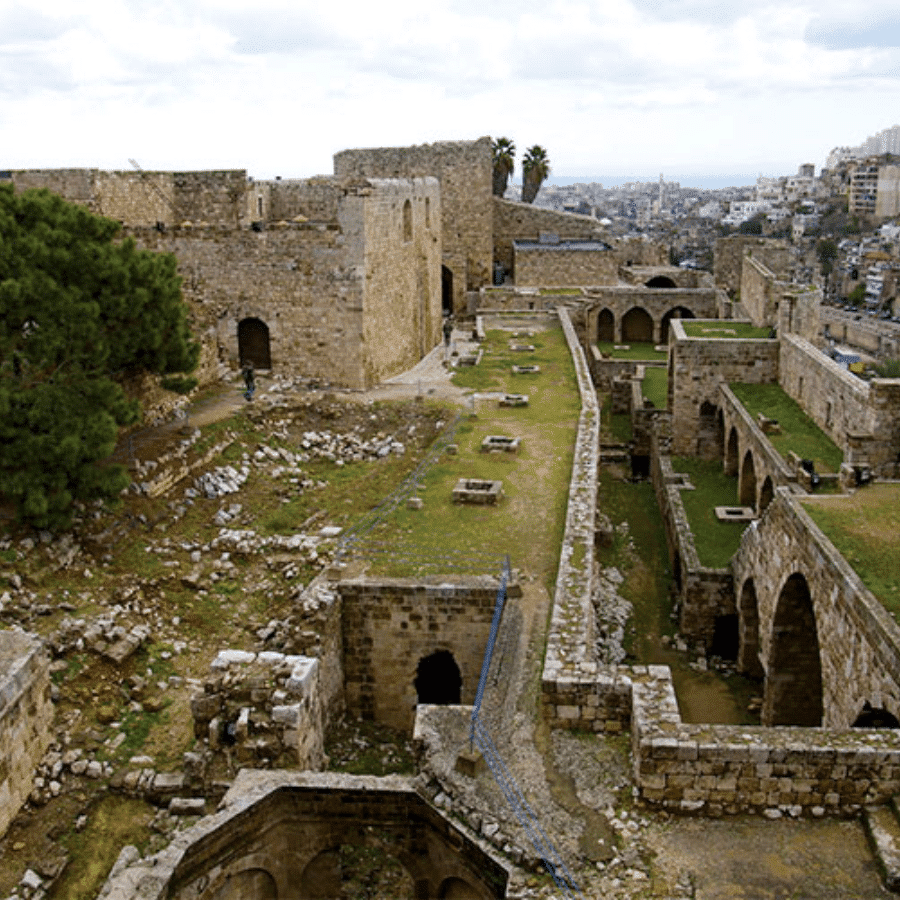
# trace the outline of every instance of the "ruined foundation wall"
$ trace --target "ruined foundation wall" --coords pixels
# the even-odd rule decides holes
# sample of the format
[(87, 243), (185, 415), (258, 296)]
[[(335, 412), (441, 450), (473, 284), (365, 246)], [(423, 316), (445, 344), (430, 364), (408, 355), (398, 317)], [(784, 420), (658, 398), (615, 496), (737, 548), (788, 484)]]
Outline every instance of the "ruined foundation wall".
[(778, 381), (779, 361), (779, 342), (775, 340), (700, 339), (686, 338), (683, 329), (677, 319), (671, 322), (674, 340), (670, 352), (670, 409), (673, 415), (673, 455), (696, 455), (698, 435), (700, 431), (700, 408), (704, 402), (719, 406), (719, 384), (732, 382), (751, 383), (772, 383)]
[[(438, 651), (449, 651), (459, 669), (462, 680), (461, 703), (470, 705), (474, 700), (495, 605), (498, 582), (490, 577), (456, 579), (453, 583), (432, 584), (396, 579), (373, 582), (354, 580), (340, 582), (337, 586), (341, 599), (346, 709), (350, 716), (381, 722), (397, 729), (411, 731), (418, 698), (415, 684), (420, 660)], [(511, 595), (518, 589), (510, 586)]]
[(779, 381), (783, 389), (799, 403), (810, 417), (843, 451), (847, 462), (868, 463), (878, 472), (882, 469), (891, 477), (900, 445), (900, 379), (876, 379), (867, 383), (842, 367), (802, 338), (788, 334), (781, 341)]
[(36, 637), (18, 632), (0, 631), (0, 744), (0, 835), (4, 834), (32, 790), (35, 770), (51, 741), (54, 712), (50, 697), (49, 659), (43, 645)]

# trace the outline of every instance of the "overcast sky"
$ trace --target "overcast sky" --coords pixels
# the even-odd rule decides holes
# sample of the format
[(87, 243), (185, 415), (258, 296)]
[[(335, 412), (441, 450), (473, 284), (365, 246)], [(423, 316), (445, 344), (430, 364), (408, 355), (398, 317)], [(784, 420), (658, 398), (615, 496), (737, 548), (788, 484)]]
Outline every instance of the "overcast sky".
[(900, 122), (900, 4), (895, 0), (829, 0), (738, 3), (727, 0), (414, 0), (315, 0), (141, 0), (0, 1), (0, 168), (81, 167), (128, 169), (131, 157), (146, 169), (243, 168), (257, 178), (312, 176), (332, 172), (332, 154), (342, 149), (507, 135), (520, 151), (537, 142), (546, 148), (555, 176), (664, 176), (688, 184), (721, 179), (750, 184), (758, 174), (792, 174), (800, 163), (815, 162), (817, 173), (833, 146), (860, 143), (869, 135)]

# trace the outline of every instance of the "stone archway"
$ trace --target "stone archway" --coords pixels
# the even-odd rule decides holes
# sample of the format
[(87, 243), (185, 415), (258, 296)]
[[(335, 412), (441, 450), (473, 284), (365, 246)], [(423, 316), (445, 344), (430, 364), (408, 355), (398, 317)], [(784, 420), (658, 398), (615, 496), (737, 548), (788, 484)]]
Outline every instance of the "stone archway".
[(759, 658), (759, 616), (757, 596), (753, 579), (749, 577), (743, 584), (738, 601), (738, 637), (739, 643), (737, 663), (738, 670), (752, 678), (761, 678), (765, 674)]
[(739, 447), (738, 436), (736, 428), (732, 427), (729, 432), (728, 439), (725, 449), (724, 464), (724, 471), (726, 475), (734, 477), (738, 476)]
[(633, 307), (622, 317), (622, 341), (628, 343), (653, 343), (654, 324), (651, 315), (644, 309), (640, 307)]
[(614, 315), (612, 311), (606, 308), (601, 310), (597, 318), (597, 341), (615, 343), (615, 326)]
[(867, 701), (863, 704), (863, 708), (851, 727), (862, 728), (886, 728), (895, 729), (900, 728), (900, 721), (886, 709), (872, 707), (870, 703)]
[(253, 363), (255, 369), (271, 369), (270, 339), (269, 328), (260, 318), (248, 317), (238, 322), (238, 358), (241, 365), (248, 361)]
[(815, 614), (807, 580), (801, 573), (794, 573), (785, 582), (778, 597), (771, 631), (762, 715), (762, 724), (768, 727), (784, 725), (811, 727), (821, 727), (823, 711), (821, 662)]
[(759, 504), (759, 512), (760, 516), (765, 511), (772, 501), (774, 497), (774, 488), (771, 476), (767, 476), (764, 481), (760, 491)]
[(467, 882), (462, 879), (456, 877), (452, 877), (447, 879), (441, 884), (438, 895), (441, 900), (482, 900), (483, 895)]
[(756, 504), (757, 486), (754, 460), (752, 451), (747, 450), (745, 454), (741, 467), (739, 483), (739, 501), (740, 505), (756, 509)]
[(645, 282), (645, 287), (652, 288), (672, 289), (678, 287), (677, 286), (674, 280), (667, 276), (657, 275)]
[(439, 650), (421, 659), (418, 664), (416, 678), (414, 684), (417, 694), (417, 704), (458, 705), (461, 701), (462, 680), (459, 668), (451, 652), (447, 650)]
[(704, 401), (701, 405), (699, 412), (696, 455), (701, 459), (714, 460), (720, 458), (723, 439), (721, 433), (721, 417), (719, 407), (708, 401)]
[[(331, 900), (335, 898), (363, 896), (391, 897), (397, 900), (411, 900), (418, 896), (413, 877), (400, 860), (384, 848), (377, 841), (369, 840), (364, 842), (345, 843), (321, 852), (308, 863), (303, 872), (299, 887), (299, 896), (304, 900)], [(245, 897), (255, 899), (255, 895), (247, 893)], [(359, 890), (363, 886), (368, 889), (364, 894)]]
[(686, 307), (681, 306), (677, 306), (667, 312), (662, 318), (660, 328), (660, 344), (667, 344), (669, 339), (670, 321), (675, 318), (680, 319), (689, 319), (694, 318), (694, 313)]

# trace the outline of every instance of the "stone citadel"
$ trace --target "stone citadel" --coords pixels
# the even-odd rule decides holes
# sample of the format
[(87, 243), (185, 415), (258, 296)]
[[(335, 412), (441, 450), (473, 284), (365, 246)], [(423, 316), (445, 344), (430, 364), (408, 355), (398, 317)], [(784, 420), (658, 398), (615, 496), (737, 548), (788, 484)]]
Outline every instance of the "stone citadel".
[[(900, 380), (861, 381), (823, 355), (817, 291), (793, 282), (783, 244), (742, 236), (720, 242), (714, 276), (668, 267), (666, 249), (639, 240), (607, 242), (597, 221), (491, 197), (491, 141), (482, 140), (338, 153), (333, 177), (257, 182), (238, 172), (166, 173), (36, 170), (7, 173), (18, 189), (41, 186), (116, 219), (145, 247), (175, 252), (203, 353), (201, 379), (212, 382), (247, 358), (259, 368), (363, 390), (414, 366), (440, 341), (442, 315), (477, 321), (497, 312), (559, 317), (571, 348), (582, 403), (565, 531), (541, 682), (542, 713), (551, 727), (631, 735), (634, 784), (645, 803), (671, 811), (714, 815), (751, 811), (820, 816), (855, 814), (865, 806), (886, 804), (900, 787), (900, 742), (895, 728), (855, 728), (866, 710), (900, 722), (900, 630), (848, 563), (814, 524), (801, 503), (812, 485), (800, 459), (783, 459), (728, 386), (732, 382), (778, 384), (841, 449), (845, 463), (832, 476), (839, 491), (897, 479), (900, 456)], [(403, 706), (412, 689), (385, 674), (411, 668), (430, 651), (429, 624), (440, 630), (468, 687), (459, 701), (470, 705), (489, 625), (494, 584), (449, 578), (440, 587), (333, 579), (316, 585), (328, 622), (320, 656), (296, 663), (276, 708), (303, 773), (298, 777), (246, 772), (223, 811), (183, 835), (156, 860), (123, 864), (107, 885), (106, 897), (260, 897), (313, 896), (325, 877), (341, 802), (352, 819), (375, 823), (422, 822), (416, 835), (398, 828), (394, 847), (422, 896), (505, 896), (509, 860), (452, 824), (406, 784), (319, 777), (322, 732), (339, 710), (376, 720)], [(700, 726), (683, 723), (667, 668), (602, 664), (596, 652), (597, 473), (601, 458), (598, 388), (633, 419), (632, 466), (650, 475), (663, 514), (683, 636), (710, 645), (718, 629), (733, 631), (738, 668), (765, 681), (759, 727)], [(680, 499), (685, 479), (672, 470), (672, 455), (717, 459), (738, 481), (738, 497), (753, 521), (727, 569), (701, 567)], [(38, 644), (23, 640), (4, 715), (4, 744), (26, 750), (1, 781), (11, 811), (22, 804), (48, 740), (47, 667)], [(667, 344), (668, 408), (649, 408), (641, 398), (643, 366), (602, 358), (597, 341)], [(686, 321), (742, 321), (771, 331), (766, 338), (693, 337)], [(426, 736), (438, 733), (439, 706), (419, 705), (413, 722), (392, 722)], [(398, 609), (425, 612), (425, 619), (391, 644)], [(193, 710), (201, 727), (226, 714), (223, 697)], [(309, 858), (286, 860), (276, 852), (303, 832)], [(271, 841), (249, 839), (263, 822), (273, 823)], [(231, 653), (221, 658), (224, 671), (252, 661)]]

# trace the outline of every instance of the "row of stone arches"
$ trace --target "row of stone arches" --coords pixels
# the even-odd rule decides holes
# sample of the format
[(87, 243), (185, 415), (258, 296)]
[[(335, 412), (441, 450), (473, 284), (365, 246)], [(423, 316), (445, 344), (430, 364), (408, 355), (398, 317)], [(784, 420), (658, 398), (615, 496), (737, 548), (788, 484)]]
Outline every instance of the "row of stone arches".
[[(782, 584), (768, 629), (765, 667), (760, 659), (763, 646), (761, 620), (755, 581), (751, 576), (743, 582), (737, 600), (737, 615), (728, 617), (736, 632), (734, 639), (738, 669), (749, 676), (764, 679), (764, 695), (760, 721), (767, 727), (783, 726), (820, 727), (823, 723), (824, 708), (823, 675), (818, 628), (814, 602), (806, 575), (794, 571)], [(868, 700), (862, 700), (852, 727), (900, 727), (900, 722), (889, 711), (873, 706)]]
[(649, 343), (664, 344), (668, 343), (671, 319), (679, 319), (694, 318), (693, 312), (686, 307), (676, 306), (667, 311), (657, 322), (645, 308), (636, 306), (628, 310), (616, 321), (615, 313), (608, 307), (601, 309), (596, 318), (596, 329), (595, 342)]

